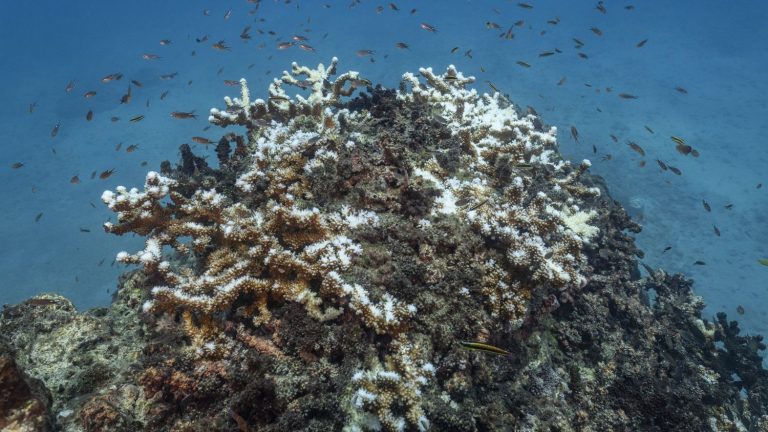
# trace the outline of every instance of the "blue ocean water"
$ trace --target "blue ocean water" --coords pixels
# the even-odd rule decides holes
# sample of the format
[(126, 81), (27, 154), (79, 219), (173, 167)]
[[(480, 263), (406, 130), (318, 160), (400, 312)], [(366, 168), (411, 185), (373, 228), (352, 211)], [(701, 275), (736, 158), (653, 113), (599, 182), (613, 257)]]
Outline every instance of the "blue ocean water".
[[(40, 292), (61, 292), (82, 308), (108, 304), (123, 266), (112, 263), (118, 250), (138, 251), (142, 239), (104, 234), (101, 225), (113, 215), (99, 200), (102, 191), (120, 185), (141, 187), (146, 172), (165, 160), (177, 161), (179, 145), (198, 135), (218, 139), (216, 128), (204, 132), (209, 107), (223, 107), (222, 96), (239, 94), (239, 88), (226, 86), (224, 81), (247, 78), (253, 97), (263, 96), (269, 83), (294, 61), (311, 66), (339, 57), (339, 71), (357, 70), (373, 82), (396, 88), (402, 74), (428, 65), (441, 72), (448, 64), (477, 77), (476, 88), (491, 92), (490, 82), (520, 106), (533, 106), (548, 124), (558, 126), (561, 151), (573, 160), (591, 159), (593, 172), (605, 177), (612, 193), (645, 228), (636, 240), (645, 252), (644, 263), (695, 278), (695, 290), (707, 301), (707, 317), (721, 310), (739, 319), (747, 332), (768, 334), (768, 269), (756, 260), (768, 257), (768, 146), (768, 94), (767, 3), (759, 1), (603, 2), (606, 13), (597, 10), (598, 1), (530, 0), (526, 9), (514, 1), (396, 1), (397, 11), (384, 1), (300, 1), (188, 0), (113, 2), (43, 0), (34, 2), (10, 1), (0, 3), (0, 29), (2, 100), (0, 107), (0, 193), (4, 218), (0, 224), (0, 303), (15, 303)], [(302, 34), (315, 52), (293, 47), (281, 51), (276, 45)], [(680, 136), (701, 154), (698, 158), (678, 153), (670, 136)], [(172, 119), (170, 111), (193, 111), (201, 115), (195, 120)], [(119, 103), (131, 80), (137, 80), (129, 104)], [(682, 175), (660, 169), (657, 159), (679, 169)], [(102, 84), (102, 77), (121, 72), (124, 78)], [(628, 147), (629, 140), (643, 147), (645, 157)], [(232, 49), (221, 51), (211, 46), (221, 39)], [(572, 125), (579, 130), (579, 143), (569, 137)], [(373, 56), (358, 57), (358, 50), (374, 50)], [(195, 145), (196, 151), (212, 155), (214, 150)], [(437, 33), (421, 29), (422, 22), (436, 27)], [(100, 172), (115, 169), (110, 178), (100, 179)], [(251, 40), (238, 36), (249, 25)], [(514, 39), (500, 38), (511, 26)], [(638, 97), (632, 100), (619, 97), (620, 92)], [(395, 48), (398, 41), (408, 44), (408, 49)], [(51, 133), (56, 123), (61, 125), (55, 138)], [(557, 50), (554, 55), (541, 57), (539, 53)], [(161, 57), (145, 61), (144, 53)], [(143, 114), (140, 123), (128, 120)], [(171, 80), (159, 77), (177, 73)]]

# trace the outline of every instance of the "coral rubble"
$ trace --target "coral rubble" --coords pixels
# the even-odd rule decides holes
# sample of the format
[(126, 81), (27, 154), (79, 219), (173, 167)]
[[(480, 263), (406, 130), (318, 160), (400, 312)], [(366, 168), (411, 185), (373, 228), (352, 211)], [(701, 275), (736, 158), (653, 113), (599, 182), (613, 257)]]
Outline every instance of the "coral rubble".
[[(164, 162), (158, 172), (148, 172), (143, 189), (121, 187), (103, 193), (102, 200), (118, 217), (104, 229), (118, 235), (134, 233), (146, 238), (143, 250), (118, 253), (117, 261), (142, 267), (125, 275), (112, 307), (80, 315), (62, 297), (44, 296), (5, 309), (0, 329), (20, 368), (50, 389), (56, 421), (64, 430), (385, 430), (759, 430), (768, 426), (768, 378), (757, 353), (765, 348), (760, 337), (740, 337), (737, 324), (720, 315), (713, 323), (701, 317), (702, 301), (691, 293), (691, 282), (658, 270), (641, 279), (635, 256), (640, 254), (626, 232), (640, 229), (610, 197), (600, 179), (588, 173), (589, 160), (574, 166), (558, 154), (555, 127), (546, 127), (534, 112), (522, 113), (502, 94), (479, 94), (472, 86), (474, 80), (450, 66), (440, 75), (425, 67), (417, 74), (405, 73), (399, 91), (376, 87), (353, 71), (336, 76), (337, 58), (326, 67), (309, 68), (295, 64), (269, 86), (267, 99), (253, 99), (243, 78), (240, 98), (225, 98), (226, 109), (211, 109), (209, 122), (224, 128), (239, 126), (246, 133), (226, 132), (216, 146), (217, 169), (183, 145), (180, 165)], [(501, 358), (461, 349), (461, 340), (476, 340), (503, 347), (512, 354)], [(289, 86), (305, 95), (288, 96)]]

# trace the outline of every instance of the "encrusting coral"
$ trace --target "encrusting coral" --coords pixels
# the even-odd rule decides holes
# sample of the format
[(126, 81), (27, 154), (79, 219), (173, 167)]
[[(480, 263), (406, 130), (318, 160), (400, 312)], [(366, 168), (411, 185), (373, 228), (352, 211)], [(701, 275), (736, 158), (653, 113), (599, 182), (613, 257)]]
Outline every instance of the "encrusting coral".
[[(65, 430), (302, 430), (391, 431), (458, 430), (756, 430), (767, 425), (768, 375), (760, 365), (761, 338), (739, 336), (738, 326), (722, 316), (712, 323), (701, 317), (702, 304), (691, 292), (690, 280), (648, 269), (650, 277), (641, 279), (635, 256), (642, 255), (626, 232), (640, 229), (610, 197), (602, 181), (588, 172), (589, 161), (573, 164), (559, 156), (555, 128), (545, 126), (532, 109), (523, 114), (502, 94), (480, 94), (471, 87), (475, 80), (450, 66), (440, 75), (427, 68), (403, 76), (399, 91), (376, 87), (353, 71), (336, 76), (337, 59), (311, 69), (295, 64), (269, 86), (267, 98), (254, 100), (244, 78), (238, 98), (225, 98), (226, 109), (211, 109), (209, 122), (228, 129), (215, 147), (219, 165), (214, 168), (184, 144), (179, 166), (167, 161), (146, 176), (144, 188), (118, 187), (101, 198), (118, 217), (104, 228), (117, 235), (134, 233), (146, 238), (142, 250), (118, 253), (118, 262), (143, 266), (126, 274), (110, 308), (81, 315), (63, 299), (43, 297), (3, 310), (0, 339), (13, 350), (18, 367), (50, 388), (57, 416), (41, 408)], [(481, 346), (461, 341), (477, 341), (497, 347), (496, 354), (463, 348)]]

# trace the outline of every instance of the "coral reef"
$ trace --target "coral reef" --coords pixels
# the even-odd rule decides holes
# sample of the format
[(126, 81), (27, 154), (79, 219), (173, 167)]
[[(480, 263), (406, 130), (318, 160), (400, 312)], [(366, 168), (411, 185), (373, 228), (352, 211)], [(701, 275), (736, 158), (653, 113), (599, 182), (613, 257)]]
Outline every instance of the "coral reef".
[[(55, 421), (64, 430), (223, 430), (467, 431), (490, 430), (764, 430), (768, 425), (768, 378), (757, 353), (766, 348), (759, 336), (740, 336), (737, 324), (720, 315), (712, 322), (701, 317), (703, 304), (685, 278), (651, 269), (641, 278), (636, 257), (641, 255), (628, 233), (641, 230), (611, 198), (602, 180), (590, 174), (588, 161), (573, 165), (558, 154), (555, 127), (546, 127), (534, 112), (522, 113), (504, 96), (477, 93), (473, 80), (450, 66), (440, 75), (427, 68), (404, 75), (399, 91), (376, 87), (353, 71), (336, 76), (336, 60), (313, 69), (295, 64), (269, 86), (267, 99), (253, 99), (244, 78), (239, 98), (225, 98), (226, 109), (211, 109), (210, 123), (246, 132), (225, 132), (215, 149), (219, 164), (214, 168), (184, 145), (178, 166), (167, 161), (146, 176), (143, 189), (118, 186), (101, 197), (118, 218), (105, 231), (119, 235), (134, 233), (146, 238), (141, 251), (118, 253), (117, 261), (142, 266), (125, 275), (111, 307), (79, 314), (66, 299), (50, 294), (4, 310), (0, 332), (18, 366), (50, 390)], [(500, 346), (511, 354), (499, 357), (460, 348), (464, 339)]]

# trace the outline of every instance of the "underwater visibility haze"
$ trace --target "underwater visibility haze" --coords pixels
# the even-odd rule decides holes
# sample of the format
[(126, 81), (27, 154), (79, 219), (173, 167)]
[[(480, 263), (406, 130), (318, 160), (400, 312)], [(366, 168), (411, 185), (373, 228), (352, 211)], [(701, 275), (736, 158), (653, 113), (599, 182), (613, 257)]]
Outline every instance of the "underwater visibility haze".
[(768, 379), (762, 335), (768, 333), (768, 120), (767, 2), (753, 1), (396, 1), (203, 0), (68, 2), (48, 1), (0, 3), (2, 66), (0, 185), (3, 203), (0, 302), (0, 429), (12, 431), (256, 431), (424, 431), (538, 430), (768, 431)]

